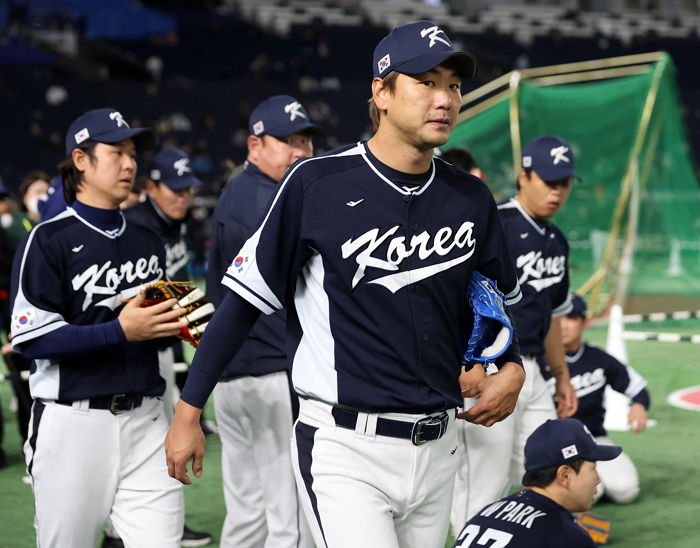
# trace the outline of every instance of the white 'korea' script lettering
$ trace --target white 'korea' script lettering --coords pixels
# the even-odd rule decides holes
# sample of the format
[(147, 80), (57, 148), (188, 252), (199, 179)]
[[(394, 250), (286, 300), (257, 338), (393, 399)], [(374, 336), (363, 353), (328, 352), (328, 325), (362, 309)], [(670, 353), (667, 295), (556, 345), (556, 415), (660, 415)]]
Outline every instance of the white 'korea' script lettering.
[[(426, 231), (412, 236), (408, 245), (404, 236), (393, 236), (401, 226), (394, 226), (381, 235), (379, 229), (370, 230), (356, 238), (347, 240), (341, 247), (342, 256), (345, 260), (359, 251), (355, 258), (358, 266), (352, 281), (353, 289), (365, 275), (366, 268), (370, 267), (388, 271), (398, 271), (403, 260), (417, 252), (419, 260), (425, 261), (434, 255), (445, 256), (454, 249), (466, 249), (464, 253), (452, 259), (411, 270), (399, 272), (372, 280), (368, 283), (383, 285), (393, 293), (410, 284), (420, 281), (468, 260), (474, 253), (476, 242), (472, 235), (474, 224), (470, 222), (465, 222), (455, 231), (450, 227), (442, 227), (432, 236)], [(377, 251), (388, 239), (388, 244), (383, 256)]]
[(561, 281), (566, 273), (566, 257), (564, 256), (542, 258), (542, 252), (538, 251), (531, 251), (527, 253), (519, 256), (516, 260), (516, 269), (522, 269), (522, 273), (519, 279), (520, 285), (528, 284), (535, 288), (538, 292)]
[(189, 253), (186, 242), (182, 239), (172, 245), (165, 243), (166, 259), (166, 273), (169, 278), (171, 278), (180, 270), (185, 267), (189, 260)]
[(150, 281), (152, 279), (161, 279), (163, 274), (157, 255), (152, 255), (148, 259), (141, 257), (135, 263), (129, 261), (117, 267), (112, 267), (112, 262), (108, 261), (102, 265), (94, 264), (89, 267), (83, 272), (73, 277), (72, 284), (74, 292), (83, 289), (85, 296), (82, 308), (83, 312), (91, 304), (95, 295), (101, 295), (112, 296), (117, 295), (117, 291), (123, 279), (129, 283)]

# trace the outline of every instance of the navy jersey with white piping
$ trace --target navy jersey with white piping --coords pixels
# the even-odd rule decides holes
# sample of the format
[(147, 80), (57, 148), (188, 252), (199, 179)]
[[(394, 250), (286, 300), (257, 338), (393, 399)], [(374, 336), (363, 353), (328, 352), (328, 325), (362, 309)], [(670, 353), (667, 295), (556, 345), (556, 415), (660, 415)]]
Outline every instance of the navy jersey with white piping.
[[(207, 277), (207, 295), (217, 306), (228, 289), (221, 284), (221, 278), (247, 239), (255, 230), (267, 211), (271, 200), (278, 188), (278, 183), (265, 174), (254, 164), (248, 161), (244, 169), (231, 180), (220, 196), (212, 218), (211, 244)], [(286, 313), (284, 309), (269, 315), (260, 317), (255, 324), (246, 341), (227, 366), (222, 375), (223, 380), (243, 376), (259, 376), (287, 369), (288, 365), (286, 350)]]
[[(117, 210), (99, 210), (76, 202), (74, 206), (35, 227), (16, 254), (13, 269), (13, 307), (12, 322), (13, 344), (19, 348), (68, 325), (87, 326), (116, 320), (125, 299), (135, 296), (140, 286), (165, 278), (163, 248), (155, 235), (143, 228), (127, 222)], [(72, 355), (58, 359), (46, 358), (36, 359), (30, 378), (31, 393), (34, 398), (72, 400), (126, 393), (156, 396), (163, 393), (164, 383), (158, 372), (157, 341), (125, 342), (122, 331), (119, 343), (92, 352)], [(100, 224), (104, 218), (116, 219), (116, 223)]]
[(482, 545), (519, 548), (594, 548), (596, 545), (585, 531), (575, 523), (573, 514), (551, 499), (529, 489), (524, 489), (486, 506), (467, 522), (457, 538), (454, 548)]
[(522, 294), (522, 298), (511, 310), (518, 333), (520, 349), (524, 355), (542, 355), (544, 351), (544, 340), (549, 328), (552, 316), (558, 316), (568, 313), (571, 308), (571, 297), (569, 287), (568, 258), (569, 252), (568, 242), (558, 228), (550, 222), (535, 220), (526, 213), (514, 198), (498, 205), (498, 212), (515, 265)]
[(294, 386), (299, 395), (368, 411), (424, 412), (457, 407), (463, 403), (457, 379), (472, 315), (466, 302), (466, 287), (474, 269), (496, 281), (511, 303), (520, 298), (520, 290), (491, 193), (481, 181), (441, 160), (434, 158), (426, 174), (409, 175), (394, 171), (373, 157), (364, 142), (296, 163), (284, 179), (261, 225), (243, 246), (221, 282), (267, 314), (288, 307), (288, 345)]
[[(566, 352), (566, 360), (570, 369), (571, 382), (576, 391), (579, 402), (578, 409), (574, 417), (582, 421), (595, 437), (607, 435), (604, 425), (605, 413), (604, 400), (605, 388), (607, 384), (616, 391), (625, 395), (634, 402), (642, 404), (647, 410), (651, 402), (646, 388), (647, 382), (639, 373), (629, 366), (625, 365), (603, 350), (583, 341), (580, 347), (575, 353)], [(554, 381), (551, 377), (547, 382), (553, 391)], [(546, 372), (545, 376), (552, 376)]]
[(151, 198), (147, 198), (145, 201), (127, 209), (123, 212), (128, 222), (140, 225), (154, 232), (161, 240), (165, 248), (165, 258), (166, 264), (165, 272), (167, 280), (178, 281), (186, 281), (190, 279), (188, 275), (187, 267), (190, 255), (186, 241), (187, 227), (186, 222), (168, 218)]

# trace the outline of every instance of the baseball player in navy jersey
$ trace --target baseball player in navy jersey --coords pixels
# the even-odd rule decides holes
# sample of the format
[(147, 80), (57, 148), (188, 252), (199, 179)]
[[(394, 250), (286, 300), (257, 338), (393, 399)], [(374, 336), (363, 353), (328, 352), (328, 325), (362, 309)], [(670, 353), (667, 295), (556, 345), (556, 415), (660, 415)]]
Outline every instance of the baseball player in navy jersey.
[(35, 227), (16, 256), (13, 267), (13, 346), (35, 362), (29, 381), (34, 404), (25, 455), (34, 490), (38, 546), (47, 547), (94, 547), (108, 517), (127, 547), (179, 547), (183, 524), (183, 499), (181, 486), (168, 476), (162, 454), (167, 424), (160, 399), (165, 385), (158, 371), (157, 338), (176, 335), (180, 326), (181, 309), (172, 310), (175, 299), (142, 309), (144, 297), (141, 286), (165, 278), (164, 248), (154, 233), (125, 221), (117, 206), (127, 195), (136, 173), (135, 154), (152, 146), (153, 137), (150, 129), (132, 129), (117, 110), (107, 108), (85, 112), (70, 125), (66, 138), (66, 159), (61, 165), (66, 199), (71, 207)]
[[(286, 311), (278, 311), (257, 321), (246, 342), (224, 370), (214, 392), (217, 424), (222, 445), (222, 472), (227, 512), (221, 535), (221, 546), (225, 548), (292, 548), (312, 545), (311, 535), (298, 499), (291, 458), (289, 440), (298, 410), (298, 398), (291, 392), (286, 346)], [(265, 99), (252, 110), (249, 120), (248, 155), (243, 170), (231, 180), (220, 197), (213, 215), (211, 245), (207, 278), (207, 294), (213, 303), (220, 304), (228, 289), (221, 284), (222, 277), (240, 249), (259, 224), (284, 174), (295, 161), (313, 155), (312, 135), (318, 135), (321, 128), (311, 122), (305, 108), (294, 98), (284, 94)]]
[[(187, 226), (185, 221), (197, 187), (201, 186), (201, 182), (192, 172), (187, 155), (179, 149), (164, 149), (155, 154), (151, 160), (148, 179), (145, 184), (146, 200), (124, 210), (124, 215), (128, 222), (139, 225), (155, 233), (161, 241), (165, 251), (165, 270), (167, 279), (175, 281), (189, 281), (187, 266), (190, 256), (186, 240)], [(179, 396), (174, 367), (175, 361), (184, 361), (182, 341), (175, 338), (162, 340), (159, 349), (159, 372), (166, 382), (166, 387), (162, 398), (164, 410), (169, 423), (172, 419), (175, 404)], [(201, 546), (211, 541), (212, 535), (185, 527), (182, 540), (182, 546)]]
[[(442, 548), (448, 531), (452, 487), (459, 458), (455, 424), (456, 410), (463, 402), (460, 392), (461, 363), (473, 316), (466, 300), (467, 286), (475, 270), (492, 279), (511, 301), (521, 295), (492, 196), (483, 182), (433, 156), (433, 150), (448, 140), (460, 109), (460, 81), (475, 74), (475, 59), (468, 53), (454, 50), (445, 32), (433, 23), (422, 21), (396, 28), (375, 47), (370, 111), (377, 128), (372, 139), (296, 163), (281, 181), (261, 224), (238, 252), (222, 281), (229, 290), (209, 325), (195, 358), (166, 442), (169, 469), (173, 476), (188, 484), (187, 464), (192, 459), (194, 476), (202, 472), (203, 437), (197, 422), (201, 409), (232, 355), (239, 349), (257, 315), (287, 308), (287, 353), (301, 408), (292, 439), (293, 464), (302, 502), (318, 547)], [(458, 417), (489, 426), (511, 413), (524, 379), (516, 339), (497, 361), (499, 372), (473, 383), (465, 373), (470, 392), (481, 395), (477, 403)]]
[[(576, 409), (575, 392), (571, 384), (562, 346), (559, 318), (571, 309), (568, 268), (568, 244), (562, 233), (549, 220), (567, 201), (572, 180), (578, 177), (574, 169), (574, 158), (569, 144), (556, 136), (545, 136), (533, 140), (524, 147), (522, 155), (522, 168), (518, 176), (516, 197), (498, 205), (499, 215), (517, 271), (523, 298), (511, 308), (527, 377), (514, 414), (496, 427), (488, 430), (476, 425), (461, 423), (461, 433), (467, 456), (458, 473), (451, 521), (454, 529), (459, 527), (487, 502), (503, 496), (510, 485), (519, 483), (523, 470), (522, 453), (526, 437), (538, 426), (548, 419), (570, 416)], [(543, 356), (555, 378), (557, 405), (556, 411), (536, 359)], [(471, 400), (466, 400), (465, 406), (471, 405)]]
[(466, 523), (457, 538), (455, 548), (486, 546), (505, 548), (592, 548), (596, 546), (587, 532), (575, 523), (572, 513), (586, 511), (592, 506), (594, 494), (600, 481), (596, 468), (620, 455), (621, 447), (596, 444), (590, 433), (578, 419), (568, 418), (547, 421), (536, 429), (527, 440), (524, 450), (525, 472), (522, 482), (524, 489), (502, 499), (488, 504)]
[[(604, 393), (607, 385), (630, 398), (631, 402), (628, 419), (631, 430), (638, 433), (646, 429), (648, 417), (647, 411), (650, 405), (650, 397), (646, 387), (646, 381), (639, 373), (629, 366), (623, 364), (606, 352), (582, 340), (583, 333), (588, 324), (586, 317), (587, 309), (585, 301), (579, 295), (573, 295), (571, 312), (561, 318), (562, 336), (572, 383), (576, 390), (579, 403), (578, 410), (574, 416), (583, 422), (593, 435), (599, 444), (612, 445), (604, 426), (605, 409), (604, 404)], [(623, 452), (616, 459), (599, 464), (598, 470), (601, 480), (596, 496), (597, 501), (603, 494), (616, 503), (627, 503), (633, 501), (639, 493), (639, 481), (636, 468), (630, 457)], [(546, 378), (550, 376), (545, 369)]]
[[(124, 215), (128, 221), (148, 229), (158, 235), (165, 249), (167, 279), (175, 281), (188, 281), (187, 265), (190, 256), (186, 241), (187, 228), (185, 220), (194, 195), (195, 188), (201, 185), (201, 181), (193, 174), (189, 166), (189, 159), (185, 153), (176, 149), (163, 149), (152, 157), (146, 189), (147, 197), (145, 201), (124, 210)], [(175, 383), (175, 373), (173, 367), (176, 357), (182, 360), (182, 342), (177, 339), (160, 350), (159, 357), (161, 374), (166, 381), (166, 391), (163, 399), (168, 419), (172, 418), (175, 403), (179, 397), (179, 391)]]

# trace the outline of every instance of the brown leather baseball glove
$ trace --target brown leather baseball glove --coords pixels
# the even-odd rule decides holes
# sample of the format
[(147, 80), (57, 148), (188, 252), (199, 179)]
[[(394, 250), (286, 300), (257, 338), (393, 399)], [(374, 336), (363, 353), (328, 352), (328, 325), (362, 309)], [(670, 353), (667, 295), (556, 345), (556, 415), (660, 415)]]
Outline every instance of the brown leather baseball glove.
[(205, 297), (204, 292), (189, 281), (183, 282), (159, 281), (145, 288), (145, 299), (142, 306), (147, 307), (171, 298), (177, 298), (177, 303), (173, 308), (184, 308), (186, 312), (182, 317), (187, 319), (188, 325), (180, 329), (179, 338), (187, 342), (196, 348), (207, 325), (215, 310), (214, 305)]

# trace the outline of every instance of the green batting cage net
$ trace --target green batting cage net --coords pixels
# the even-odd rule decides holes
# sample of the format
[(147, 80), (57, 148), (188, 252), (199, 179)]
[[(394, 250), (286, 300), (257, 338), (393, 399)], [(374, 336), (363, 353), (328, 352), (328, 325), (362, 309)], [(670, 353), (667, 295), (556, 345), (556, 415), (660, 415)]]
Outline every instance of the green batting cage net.
[(574, 183), (568, 203), (553, 220), (570, 240), (572, 287), (587, 296), (596, 312), (629, 296), (699, 296), (700, 288), (700, 192), (686, 138), (675, 81), (675, 67), (665, 52), (531, 69), (510, 73), (465, 96), (460, 120), (445, 148), (466, 147), (475, 157), (497, 199), (514, 196), (521, 146), (531, 139), (544, 134), (556, 134), (571, 142), (582, 181)]

